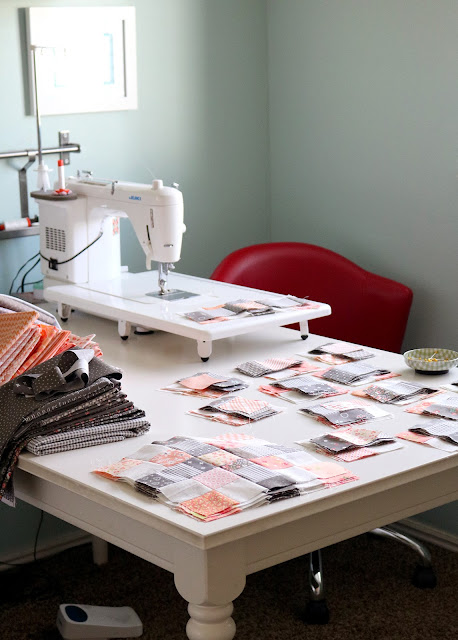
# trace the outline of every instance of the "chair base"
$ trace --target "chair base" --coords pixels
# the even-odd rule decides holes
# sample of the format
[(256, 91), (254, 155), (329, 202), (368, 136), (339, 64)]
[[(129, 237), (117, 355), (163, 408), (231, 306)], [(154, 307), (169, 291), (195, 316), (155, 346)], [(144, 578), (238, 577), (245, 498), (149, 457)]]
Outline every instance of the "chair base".
[[(434, 588), (438, 583), (432, 565), (430, 552), (424, 544), (416, 539), (401, 533), (391, 526), (374, 529), (369, 533), (400, 542), (416, 552), (420, 557), (420, 561), (416, 566), (412, 575), (411, 581), (414, 586), (421, 589)], [(309, 554), (309, 589), (310, 599), (306, 606), (303, 618), (306, 624), (327, 624), (330, 618), (330, 614), (326, 603), (323, 576), (323, 571), (321, 551), (317, 550)]]

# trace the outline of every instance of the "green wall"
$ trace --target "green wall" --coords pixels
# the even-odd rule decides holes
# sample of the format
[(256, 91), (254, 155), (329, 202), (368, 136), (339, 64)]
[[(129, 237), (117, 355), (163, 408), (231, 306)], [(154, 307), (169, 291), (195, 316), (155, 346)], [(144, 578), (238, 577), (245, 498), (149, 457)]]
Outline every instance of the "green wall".
[[(441, 346), (458, 349), (458, 281), (456, 159), (458, 88), (456, 80), (458, 5), (455, 0), (269, 0), (269, 110), (270, 126), (272, 241), (294, 240), (323, 245), (344, 255), (368, 269), (408, 284), (415, 293), (405, 341), (405, 349), (421, 346)], [(421, 515), (417, 519), (458, 536), (458, 508), (456, 503)]]

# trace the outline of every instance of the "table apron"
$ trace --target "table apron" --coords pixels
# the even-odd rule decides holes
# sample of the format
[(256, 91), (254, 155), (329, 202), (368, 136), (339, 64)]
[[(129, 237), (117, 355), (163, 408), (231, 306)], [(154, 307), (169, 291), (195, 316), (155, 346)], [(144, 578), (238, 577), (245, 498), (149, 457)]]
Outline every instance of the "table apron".
[[(438, 476), (415, 479), (404, 485), (382, 490), (360, 498), (356, 501), (334, 506), (277, 526), (270, 527), (268, 518), (265, 529), (241, 536), (238, 540), (238, 553), (242, 552), (247, 574), (252, 573), (382, 526), (458, 499), (458, 468), (443, 470)], [(189, 548), (193, 545), (146, 524), (57, 485), (17, 469), (15, 475), (15, 491), (19, 498), (49, 513), (173, 573), (177, 547)], [(227, 554), (229, 544), (222, 542), (213, 548), (213, 553)]]

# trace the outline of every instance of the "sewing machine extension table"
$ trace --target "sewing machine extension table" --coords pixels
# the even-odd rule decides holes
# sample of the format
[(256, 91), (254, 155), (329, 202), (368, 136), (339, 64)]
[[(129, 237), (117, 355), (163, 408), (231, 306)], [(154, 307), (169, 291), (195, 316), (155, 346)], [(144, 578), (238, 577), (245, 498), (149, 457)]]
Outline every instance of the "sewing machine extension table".
[[(285, 412), (241, 428), (229, 427), (185, 414), (188, 409), (202, 407), (202, 398), (176, 395), (160, 391), (161, 387), (203, 368), (196, 360), (192, 343), (186, 338), (168, 333), (133, 335), (126, 341), (121, 341), (109, 320), (76, 312), (69, 319), (68, 328), (81, 335), (96, 333), (106, 361), (119, 366), (124, 372), (122, 386), (129, 398), (146, 411), (152, 426), (148, 434), (125, 441), (39, 457), (23, 452), (15, 473), (15, 490), (18, 497), (100, 538), (116, 545), (173, 573), (177, 590), (188, 603), (189, 619), (186, 630), (188, 640), (231, 640), (235, 634), (235, 624), (232, 618), (233, 602), (244, 589), (246, 575), (454, 500), (458, 498), (458, 456), (408, 441), (399, 450), (346, 464), (361, 479), (346, 484), (250, 509), (212, 522), (200, 522), (155, 502), (123, 483), (116, 483), (91, 473), (94, 469), (118, 460), (153, 440), (164, 440), (174, 435), (212, 436), (233, 430), (285, 444), (323, 433), (323, 425), (297, 412), (296, 405), (284, 403)], [(298, 339), (298, 332), (283, 328), (267, 328), (261, 332), (244, 334), (222, 341), (214, 355), (211, 370), (226, 373), (233, 371), (235, 365), (246, 360), (303, 353), (327, 341), (312, 334), (305, 343)], [(381, 429), (393, 434), (404, 431), (417, 422), (419, 417), (405, 412), (404, 407), (388, 405), (393, 418), (378, 422)], [(375, 351), (379, 363), (411, 380), (420, 378), (405, 365), (401, 355)], [(266, 399), (257, 389), (259, 379), (246, 379), (251, 385), (241, 395)], [(455, 371), (427, 382), (441, 384), (457, 379)]]
[(182, 299), (161, 299), (150, 294), (157, 289), (157, 271), (150, 271), (141, 273), (122, 273), (120, 278), (84, 284), (58, 284), (44, 288), (45, 299), (58, 303), (58, 316), (67, 321), (72, 307), (117, 321), (120, 337), (128, 339), (133, 324), (147, 329), (165, 331), (196, 340), (198, 353), (204, 362), (211, 356), (213, 341), (248, 333), (257, 332), (271, 327), (299, 323), (301, 336), (308, 336), (308, 320), (330, 315), (331, 307), (319, 302), (315, 308), (286, 309), (275, 313), (252, 317), (234, 318), (227, 321), (207, 324), (200, 324), (184, 317), (183, 313), (205, 307), (213, 307), (241, 298), (255, 300), (270, 297), (281, 298), (278, 294), (173, 272), (169, 274), (169, 287), (173, 290), (182, 290), (193, 293), (193, 297)]

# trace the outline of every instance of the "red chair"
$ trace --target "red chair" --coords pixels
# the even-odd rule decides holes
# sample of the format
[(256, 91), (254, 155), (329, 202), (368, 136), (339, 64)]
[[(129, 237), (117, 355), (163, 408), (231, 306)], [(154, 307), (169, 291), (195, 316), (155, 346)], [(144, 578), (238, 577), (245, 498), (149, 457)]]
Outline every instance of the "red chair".
[[(330, 304), (332, 311), (330, 316), (309, 321), (310, 330), (314, 333), (328, 337), (395, 352), (401, 349), (413, 295), (407, 286), (365, 270), (346, 258), (330, 250), (315, 245), (293, 242), (276, 242), (245, 247), (230, 254), (218, 265), (210, 278), (216, 280), (279, 293), (295, 295)], [(309, 555), (309, 586), (310, 598), (305, 613), (305, 620), (312, 624), (324, 624), (330, 619), (325, 597), (321, 553), (318, 549)], [(415, 551), (420, 557), (420, 561), (416, 566), (412, 579), (414, 585), (421, 588), (434, 587), (436, 582), (429, 551), (421, 542), (403, 534), (391, 526), (375, 529), (371, 533), (403, 543)]]
[(332, 307), (332, 315), (309, 321), (310, 332), (328, 337), (343, 340), (394, 352), (400, 352), (413, 296), (411, 289), (400, 283), (367, 271), (343, 256), (325, 248), (309, 244), (293, 242), (275, 242), (249, 246), (235, 251), (227, 256), (216, 268), (210, 278), (217, 280), (279, 293), (291, 294), (327, 303)]

